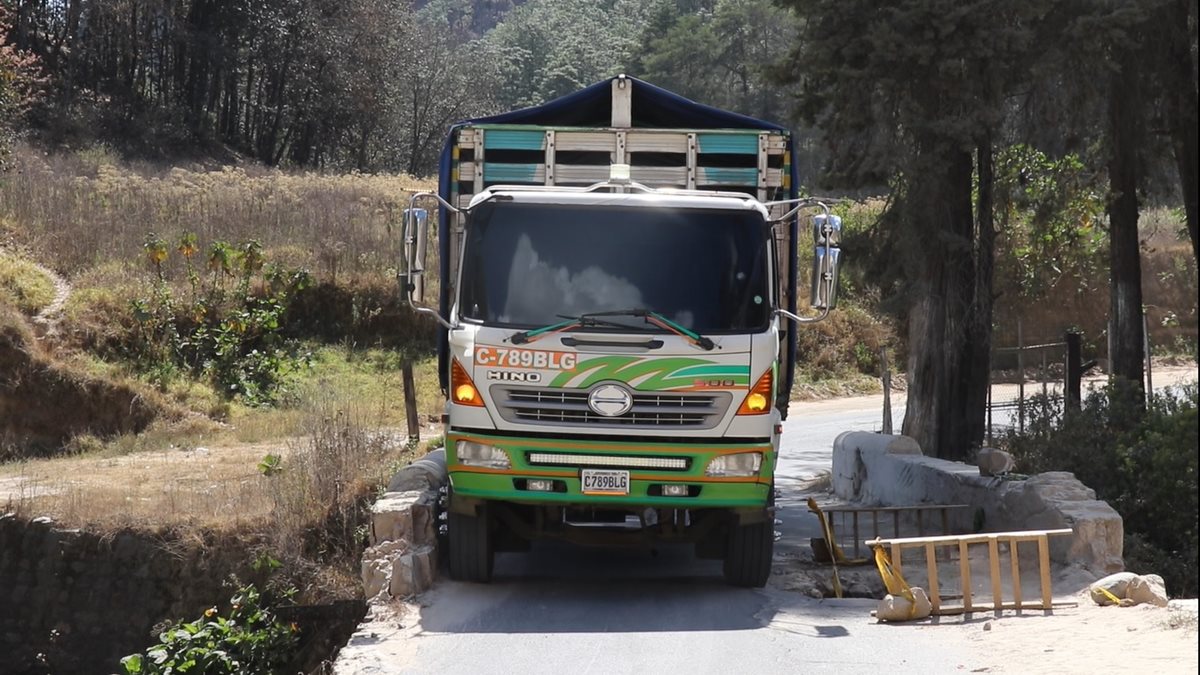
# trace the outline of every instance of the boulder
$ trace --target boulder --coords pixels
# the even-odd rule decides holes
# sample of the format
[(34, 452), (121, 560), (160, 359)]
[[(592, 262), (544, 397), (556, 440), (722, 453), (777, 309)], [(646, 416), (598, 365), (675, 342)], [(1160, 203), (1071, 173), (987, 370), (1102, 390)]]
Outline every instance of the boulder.
[(992, 448), (981, 448), (978, 453), (976, 462), (981, 476), (996, 476), (1011, 472), (1015, 466), (1015, 461), (1010, 453)]
[(1160, 607), (1165, 607), (1169, 604), (1165, 587), (1165, 583), (1161, 576), (1152, 574), (1139, 576), (1131, 581), (1127, 589), (1127, 598), (1137, 604), (1150, 604)]
[(1168, 600), (1163, 579), (1158, 575), (1138, 575), (1128, 571), (1110, 575), (1092, 583), (1089, 588), (1089, 595), (1093, 601), (1102, 606), (1114, 604), (1112, 597), (1115, 597), (1121, 606), (1130, 606), (1140, 604), (1150, 604), (1161, 607), (1167, 606)]
[(919, 587), (911, 587), (915, 604), (904, 597), (890, 594), (886, 595), (879, 603), (876, 610), (876, 618), (880, 621), (904, 621), (922, 619), (930, 616), (933, 608), (925, 590)]

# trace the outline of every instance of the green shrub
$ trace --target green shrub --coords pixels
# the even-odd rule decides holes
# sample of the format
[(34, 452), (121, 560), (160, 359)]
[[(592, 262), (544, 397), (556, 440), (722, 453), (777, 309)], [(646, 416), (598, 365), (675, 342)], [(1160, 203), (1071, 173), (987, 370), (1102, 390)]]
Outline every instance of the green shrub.
[(182, 622), (161, 632), (158, 644), (141, 653), (131, 655), (120, 660), (126, 675), (153, 675), (188, 672), (209, 675), (254, 673), (264, 675), (275, 673), (291, 661), (298, 641), (298, 630), (295, 624), (286, 625), (278, 621), (272, 611), (263, 605), (261, 594), (252, 585), (240, 588), (231, 599), (229, 611), (223, 617), (216, 607), (206, 610), (203, 617), (191, 622)]
[(212, 241), (205, 259), (206, 271), (200, 271), (193, 261), (200, 251), (196, 237), (186, 232), (175, 248), (184, 259), (189, 290), (180, 294), (166, 280), (163, 267), (169, 256), (168, 244), (152, 232), (145, 239), (144, 252), (156, 275), (151, 288), (131, 301), (131, 311), (137, 325), (130, 355), (149, 378), (164, 385), (181, 372), (208, 377), (217, 390), (229, 398), (238, 397), (252, 405), (274, 403), (284, 392), (281, 387), (285, 375), (306, 361), (293, 342), (284, 338), (282, 319), (291, 297), (311, 284), (311, 276), (304, 270), (289, 270), (266, 262), (260, 245), (252, 240), (235, 247), (221, 241)]
[(1018, 470), (1027, 473), (1062, 470), (1071, 472), (1123, 515), (1126, 538), (1126, 564), (1133, 572), (1162, 574), (1173, 596), (1195, 597), (1197, 593), (1198, 507), (1197, 493), (1198, 397), (1195, 383), (1179, 391), (1155, 395), (1143, 409), (1135, 388), (1115, 386), (1088, 394), (1079, 411), (1065, 413), (1061, 403), (1036, 397), (1027, 404), (1025, 433), (1010, 432), (1003, 444), (1016, 457)]

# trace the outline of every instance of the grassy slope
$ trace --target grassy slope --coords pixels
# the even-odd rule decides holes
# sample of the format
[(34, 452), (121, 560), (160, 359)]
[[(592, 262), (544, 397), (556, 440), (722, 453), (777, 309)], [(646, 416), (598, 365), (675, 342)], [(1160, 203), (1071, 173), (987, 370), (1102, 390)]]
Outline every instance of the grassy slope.
[(0, 303), (6, 303), (31, 316), (42, 310), (54, 300), (55, 288), (51, 279), (28, 260), (15, 254), (0, 250)]

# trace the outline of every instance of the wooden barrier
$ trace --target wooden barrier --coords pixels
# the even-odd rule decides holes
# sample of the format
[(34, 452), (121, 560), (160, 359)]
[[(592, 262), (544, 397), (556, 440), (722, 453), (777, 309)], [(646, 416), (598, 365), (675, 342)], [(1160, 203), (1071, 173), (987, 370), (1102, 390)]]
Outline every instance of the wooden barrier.
[[(839, 546), (846, 542), (852, 542), (853, 551), (847, 554), (856, 559), (863, 557), (861, 549), (863, 530), (867, 527), (866, 515), (870, 514), (871, 536), (878, 538), (885, 533), (880, 530), (881, 514), (885, 529), (890, 520), (892, 538), (901, 537), (901, 519), (911, 516), (915, 520), (918, 536), (925, 536), (926, 527), (934, 529), (940, 521), (940, 535), (952, 535), (949, 512), (953, 510), (970, 509), (970, 505), (956, 504), (947, 505), (929, 504), (909, 506), (879, 506), (831, 505), (820, 508), (829, 518), (831, 528)], [(935, 513), (941, 517), (936, 522), (927, 524), (926, 515), (933, 516)], [(847, 534), (848, 520), (850, 532)]]
[[(864, 542), (872, 549), (878, 546), (887, 547), (895, 573), (902, 576), (904, 548), (919, 548), (925, 551), (926, 569), (928, 577), (928, 593), (934, 615), (952, 615), (984, 610), (1023, 609), (1052, 609), (1052, 598), (1048, 537), (1072, 535), (1073, 530), (1063, 529), (884, 539), (878, 538)], [(955, 547), (958, 551), (962, 592), (962, 605), (947, 605), (943, 603), (937, 564), (937, 550), (944, 547)], [(972, 590), (969, 545), (987, 544), (992, 600), (990, 604), (976, 605)], [(1036, 543), (1040, 589), (1040, 599), (1027, 601), (1022, 598), (1019, 543)], [(1010, 571), (1013, 598), (1011, 602), (1004, 602), (1002, 589), (1000, 545), (1006, 543), (1010, 558)]]

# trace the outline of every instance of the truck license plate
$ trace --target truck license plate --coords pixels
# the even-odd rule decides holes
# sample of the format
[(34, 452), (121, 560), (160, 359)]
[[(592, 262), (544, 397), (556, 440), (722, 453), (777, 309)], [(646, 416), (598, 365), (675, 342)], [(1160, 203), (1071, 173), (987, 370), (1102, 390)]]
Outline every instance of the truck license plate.
[(628, 470), (581, 469), (582, 493), (592, 495), (625, 495), (629, 494), (630, 475)]

